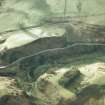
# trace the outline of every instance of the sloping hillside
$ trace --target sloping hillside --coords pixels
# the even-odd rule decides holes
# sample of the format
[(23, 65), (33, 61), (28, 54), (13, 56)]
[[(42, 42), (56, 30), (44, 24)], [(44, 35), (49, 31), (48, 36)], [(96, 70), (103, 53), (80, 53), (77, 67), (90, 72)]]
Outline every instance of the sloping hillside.
[(0, 0), (0, 105), (105, 105), (105, 15), (105, 1), (103, 0), (41, 0)]
[[(17, 29), (18, 27), (18, 30), (21, 24), (22, 24), (26, 26), (35, 25), (41, 22), (45, 18), (53, 16), (64, 16), (64, 0), (58, 1), (60, 0), (29, 0), (31, 1), (25, 0), (10, 0), (12, 1), (6, 0), (1, 0), (0, 4), (0, 23), (2, 27), (0, 27), (0, 32), (7, 31), (5, 30)], [(105, 10), (104, 5), (104, 0), (95, 0), (89, 1), (85, 0), (67, 0), (67, 4), (66, 15), (73, 16), (81, 16), (79, 15), (86, 16), (80, 19), (86, 21), (89, 23), (101, 24), (105, 24), (104, 19), (105, 16), (103, 15), (105, 14), (104, 11)], [(80, 4), (80, 12), (78, 9)], [(6, 26), (5, 24), (6, 22)]]

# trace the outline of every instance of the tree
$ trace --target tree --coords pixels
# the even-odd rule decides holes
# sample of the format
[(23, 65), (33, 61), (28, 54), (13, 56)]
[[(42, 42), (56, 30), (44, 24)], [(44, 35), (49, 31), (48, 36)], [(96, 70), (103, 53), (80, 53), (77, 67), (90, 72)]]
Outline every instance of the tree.
[(67, 7), (67, 0), (65, 0), (64, 7), (64, 17), (66, 17)]
[(78, 13), (81, 13), (82, 9), (82, 2), (79, 0), (77, 6), (76, 5)]

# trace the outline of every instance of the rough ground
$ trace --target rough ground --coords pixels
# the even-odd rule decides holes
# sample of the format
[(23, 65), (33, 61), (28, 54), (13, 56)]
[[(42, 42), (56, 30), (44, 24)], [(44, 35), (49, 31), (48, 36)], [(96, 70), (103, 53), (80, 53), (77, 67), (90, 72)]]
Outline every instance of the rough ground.
[(31, 105), (31, 104), (29, 100), (25, 94), (24, 90), (22, 90), (17, 87), (17, 83), (16, 83), (15, 79), (14, 79), (10, 77), (0, 77), (0, 105)]

